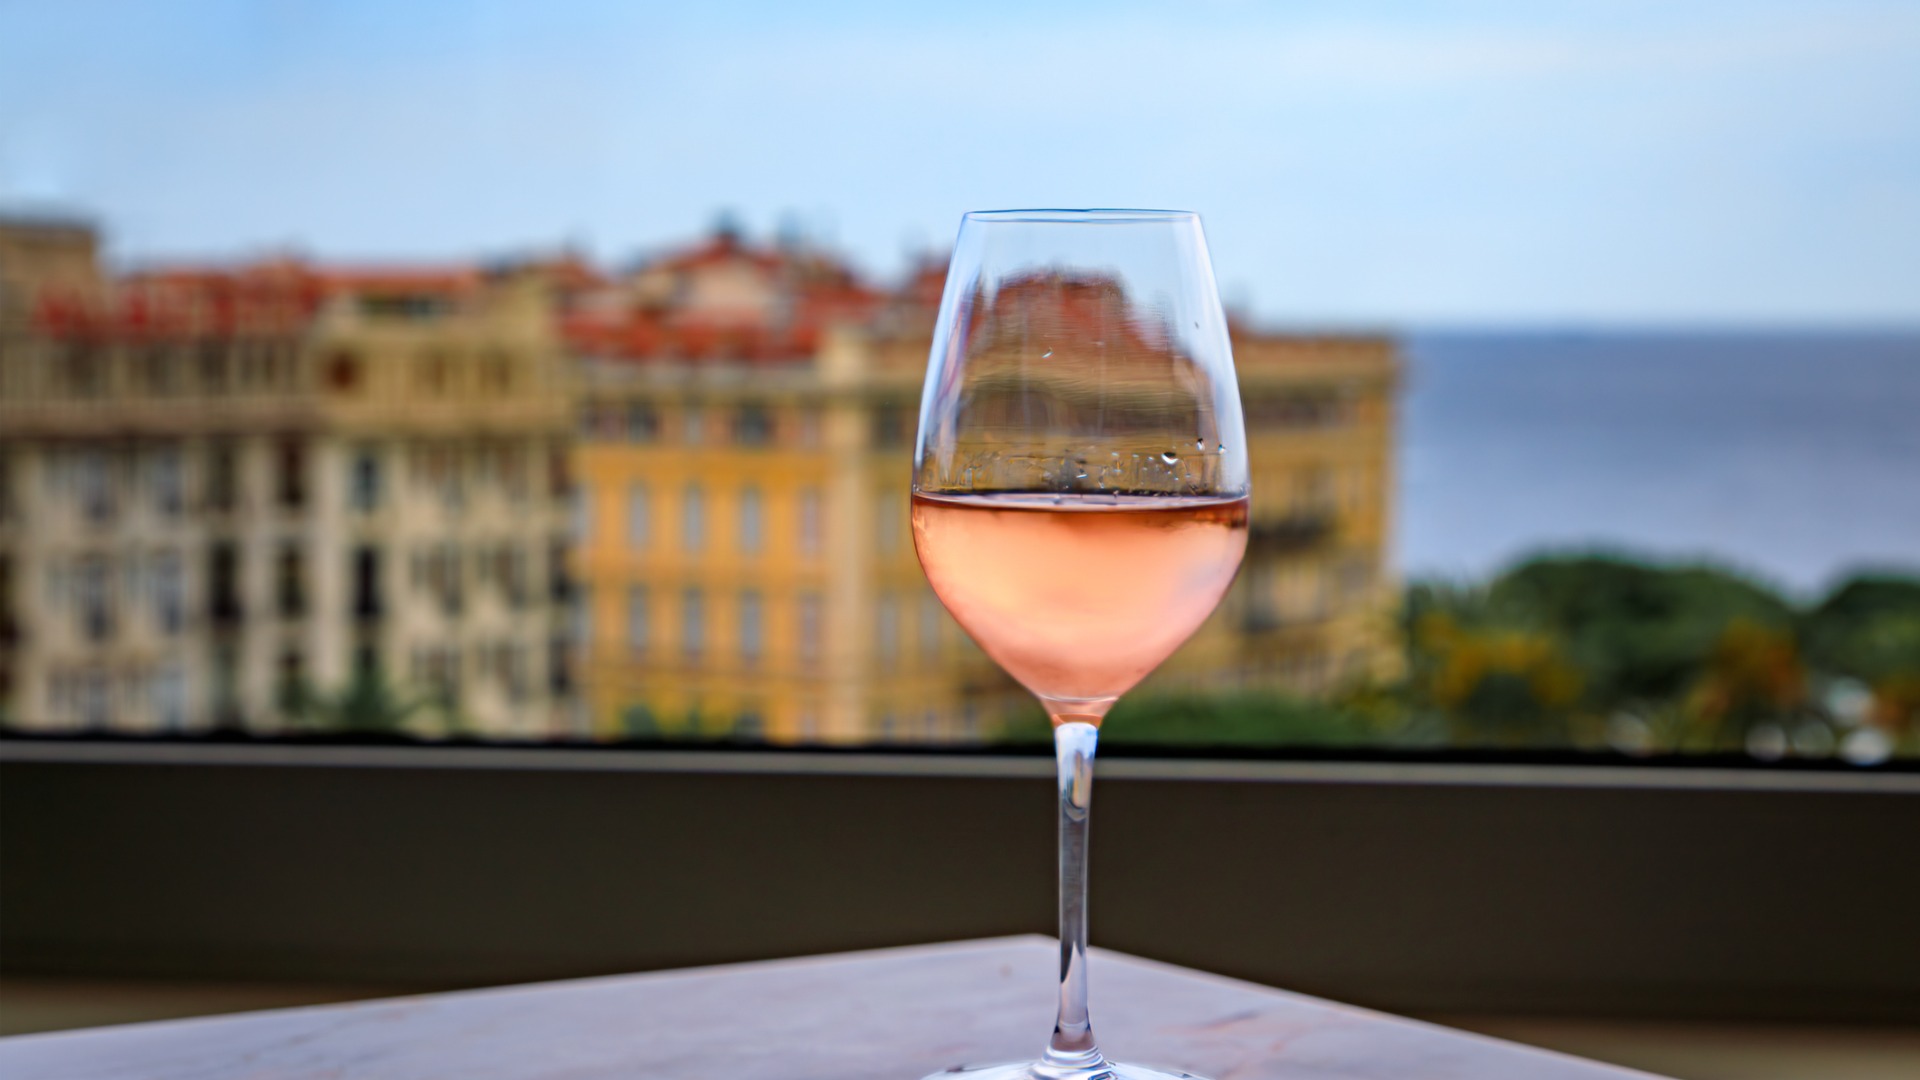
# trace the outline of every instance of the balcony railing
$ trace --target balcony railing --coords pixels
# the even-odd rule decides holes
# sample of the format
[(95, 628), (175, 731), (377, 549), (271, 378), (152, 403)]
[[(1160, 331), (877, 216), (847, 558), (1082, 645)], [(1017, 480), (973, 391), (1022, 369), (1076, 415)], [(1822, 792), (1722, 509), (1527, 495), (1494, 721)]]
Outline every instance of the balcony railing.
[(1331, 508), (1310, 508), (1291, 511), (1287, 516), (1275, 519), (1255, 520), (1250, 525), (1248, 550), (1250, 555), (1263, 554), (1283, 554), (1311, 549), (1333, 534), (1335, 523), (1335, 514)]

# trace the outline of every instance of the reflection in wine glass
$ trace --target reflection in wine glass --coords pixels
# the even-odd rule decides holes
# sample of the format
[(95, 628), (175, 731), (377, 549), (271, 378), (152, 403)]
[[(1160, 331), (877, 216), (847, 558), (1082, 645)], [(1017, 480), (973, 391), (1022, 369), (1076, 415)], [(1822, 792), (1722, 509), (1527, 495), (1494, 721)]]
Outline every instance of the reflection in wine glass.
[(1169, 1075), (1106, 1061), (1094, 1041), (1087, 1009), (1084, 875), (1094, 753), (1100, 723), (1111, 706), (1195, 631), (1227, 591), (1245, 550), (1249, 486), (1242, 420), (1226, 327), (1197, 215), (1177, 211), (1046, 211), (968, 213), (962, 223), (943, 297), (923, 397), (913, 483), (913, 528), (917, 552), (933, 589), (960, 624), (991, 657), (1039, 698), (1054, 723), (1059, 785), (1061, 985), (1057, 1026), (1040, 1061), (981, 1070), (990, 1077), (1095, 1078)]

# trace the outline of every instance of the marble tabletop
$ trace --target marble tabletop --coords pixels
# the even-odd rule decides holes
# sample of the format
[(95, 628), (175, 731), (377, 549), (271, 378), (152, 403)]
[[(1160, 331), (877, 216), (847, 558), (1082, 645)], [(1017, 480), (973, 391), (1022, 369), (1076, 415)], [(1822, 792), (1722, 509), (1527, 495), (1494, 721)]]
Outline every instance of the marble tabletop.
[[(460, 1078), (464, 1080), (683, 1078), (743, 1080), (913, 1080), (956, 1065), (1032, 1058), (1050, 1029), (1056, 950), (1050, 938), (1017, 937), (539, 984), (0, 1039), (0, 1076), (10, 1080), (256, 1080), (260, 1078)], [(1218, 1080), (1601, 1080), (1646, 1074), (1096, 949), (1090, 967), (1096, 1033), (1110, 1058), (1182, 1069)]]

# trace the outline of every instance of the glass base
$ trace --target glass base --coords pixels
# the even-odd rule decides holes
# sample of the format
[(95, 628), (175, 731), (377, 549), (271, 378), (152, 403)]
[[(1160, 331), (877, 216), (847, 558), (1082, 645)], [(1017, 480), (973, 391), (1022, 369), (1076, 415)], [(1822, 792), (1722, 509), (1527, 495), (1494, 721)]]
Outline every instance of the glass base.
[[(950, 1077), (959, 1080), (1060, 1080), (1052, 1070), (1045, 1070), (1036, 1061), (988, 1066), (958, 1066), (929, 1076), (924, 1080), (945, 1080)], [(1072, 1074), (1072, 1080), (1203, 1080), (1186, 1072), (1162, 1070), (1144, 1066), (1107, 1062), (1088, 1072)]]

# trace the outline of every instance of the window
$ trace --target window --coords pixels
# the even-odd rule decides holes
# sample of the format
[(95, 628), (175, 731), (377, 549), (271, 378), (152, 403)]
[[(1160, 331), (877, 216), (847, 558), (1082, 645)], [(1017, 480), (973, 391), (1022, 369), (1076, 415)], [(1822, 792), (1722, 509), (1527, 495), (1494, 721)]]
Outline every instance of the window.
[(446, 392), (449, 381), (450, 361), (444, 353), (435, 350), (426, 352), (415, 360), (415, 388), (429, 396), (439, 396)]
[(745, 405), (740, 408), (734, 417), (733, 432), (735, 444), (744, 447), (763, 447), (773, 443), (774, 427), (773, 413), (763, 405)]
[(557, 701), (571, 698), (573, 691), (573, 651), (565, 635), (556, 635), (548, 642), (548, 691)]
[(464, 561), (461, 549), (456, 543), (448, 542), (436, 547), (429, 559), (429, 584), (437, 600), (443, 616), (450, 618), (458, 616), (464, 610)]
[(529, 674), (529, 649), (525, 646), (510, 640), (501, 640), (494, 645), (494, 675), (508, 701), (518, 704), (524, 702), (531, 689)]
[(1324, 465), (1316, 464), (1296, 469), (1293, 478), (1293, 497), (1294, 511), (1297, 516), (1316, 517), (1330, 514), (1334, 508), (1333, 474), (1331, 469)]
[(381, 557), (378, 548), (363, 544), (353, 549), (350, 569), (351, 591), (351, 611), (354, 618), (361, 620), (377, 620), (384, 614), (384, 607), (381, 583)]
[(382, 479), (381, 462), (377, 450), (371, 447), (364, 446), (355, 450), (351, 460), (349, 482), (349, 497), (351, 509), (368, 514), (379, 508), (382, 494)]
[(548, 445), (546, 454), (548, 467), (549, 497), (555, 500), (563, 499), (572, 491), (573, 487), (570, 453), (566, 444), (562, 442), (555, 442)]
[(185, 620), (185, 586), (182, 560), (178, 552), (164, 551), (156, 555), (153, 560), (150, 581), (153, 593), (155, 624), (163, 635), (172, 636), (182, 632)]
[(739, 641), (741, 661), (748, 666), (756, 665), (761, 658), (763, 650), (762, 600), (759, 591), (747, 590), (739, 595)]
[(899, 642), (899, 608), (896, 596), (891, 593), (882, 593), (875, 606), (875, 653), (883, 667), (891, 666), (898, 656)]
[(683, 492), (682, 505), (682, 549), (690, 553), (699, 553), (705, 547), (705, 509), (703, 488), (696, 484), (688, 484)]
[(426, 292), (366, 294), (359, 297), (358, 307), (362, 315), (372, 319), (416, 321), (431, 321), (449, 314), (453, 309), (452, 299), (445, 295)]
[(277, 661), (276, 672), (275, 702), (280, 713), (284, 716), (289, 716), (297, 712), (304, 703), (306, 692), (305, 656), (299, 650), (290, 648), (282, 651)]
[(924, 592), (920, 595), (919, 612), (918, 645), (923, 662), (932, 663), (937, 661), (941, 653), (941, 634), (944, 610), (937, 597), (930, 592)]
[(1338, 591), (1342, 605), (1349, 605), (1365, 601), (1370, 592), (1374, 578), (1373, 560), (1363, 554), (1347, 556), (1340, 561), (1338, 572)]
[(342, 351), (331, 355), (325, 364), (325, 380), (327, 388), (334, 393), (345, 395), (357, 393), (362, 388), (362, 362), (356, 354)]
[(186, 727), (188, 716), (188, 684), (186, 670), (177, 664), (165, 664), (158, 669), (152, 684), (153, 702), (152, 707), (158, 726), (164, 731), (180, 731)]
[(280, 616), (284, 618), (298, 618), (305, 615), (307, 608), (307, 597), (304, 553), (297, 544), (285, 544), (276, 557), (276, 605)]
[(108, 727), (112, 717), (111, 700), (111, 682), (107, 673), (98, 669), (87, 669), (81, 675), (79, 681), (78, 715), (82, 725), (89, 728), (100, 729)]
[(650, 492), (647, 485), (636, 483), (629, 486), (627, 491), (626, 536), (628, 547), (633, 550), (643, 550), (648, 546), (650, 534)]
[(509, 443), (501, 448), (501, 484), (508, 499), (517, 505), (523, 503), (531, 493), (530, 471), (528, 463), (533, 457), (522, 445)]
[(684, 659), (691, 663), (696, 663), (701, 659), (705, 641), (705, 598), (701, 589), (692, 587), (683, 589), (681, 603), (681, 648)]
[(149, 457), (149, 474), (154, 507), (157, 513), (164, 517), (175, 518), (183, 513), (185, 504), (184, 480), (181, 453), (177, 445), (158, 446)]
[(77, 460), (77, 478), (82, 514), (89, 523), (103, 524), (111, 521), (115, 510), (112, 476), (106, 452), (98, 449), (81, 450)]
[(1370, 471), (1368, 467), (1357, 465), (1348, 469), (1345, 487), (1345, 512), (1349, 514), (1357, 514), (1366, 507), (1370, 491)]
[(567, 611), (569, 622), (569, 636), (574, 650), (579, 654), (584, 655), (591, 651), (594, 645), (594, 623), (592, 603), (593, 593), (590, 588), (583, 586), (577, 590)]
[(877, 406), (872, 415), (871, 437), (874, 447), (880, 449), (895, 449), (905, 445), (910, 435), (908, 416), (905, 407), (897, 405)]
[(212, 718), (217, 728), (236, 729), (245, 725), (242, 713), (239, 680), (239, 651), (231, 641), (216, 645), (214, 649), (211, 681), (212, 695)]
[(206, 506), (213, 513), (226, 513), (235, 510), (239, 500), (238, 455), (234, 445), (227, 442), (216, 442), (209, 447), (207, 463), (206, 486)]
[(758, 488), (748, 487), (740, 492), (738, 528), (738, 545), (741, 553), (751, 555), (760, 554), (763, 542), (762, 513), (762, 497)]
[(576, 543), (584, 545), (591, 541), (594, 527), (593, 515), (592, 488), (582, 487), (574, 491), (571, 501), (571, 534)]
[(440, 700), (451, 705), (457, 705), (461, 699), (461, 648), (457, 646), (444, 646), (440, 652), (440, 664), (434, 676), (434, 687), (440, 696)]
[(824, 624), (824, 605), (821, 595), (808, 591), (800, 595), (797, 606), (797, 641), (799, 658), (803, 666), (810, 668), (817, 667), (821, 659)]
[(502, 545), (494, 553), (496, 582), (502, 597), (509, 607), (516, 610), (523, 608), (531, 598), (530, 552), (516, 545)]
[(72, 396), (85, 398), (98, 396), (105, 391), (107, 380), (107, 362), (94, 345), (76, 342), (68, 345), (58, 372), (62, 375), (65, 388)]
[(14, 601), (15, 580), (13, 557), (5, 551), (0, 551), (0, 692), (10, 696), (1, 700), (10, 700), (12, 689), (10, 678), (12, 673), (10, 662), (12, 653), (20, 634), (20, 625), (15, 614)]
[(301, 441), (289, 440), (281, 443), (277, 449), (277, 502), (281, 508), (291, 510), (303, 507), (306, 501), (307, 479), (306, 474), (306, 447)]
[(802, 556), (815, 557), (821, 553), (823, 545), (823, 520), (822, 497), (819, 489), (810, 487), (802, 490), (799, 500), (799, 548)]
[(569, 566), (570, 542), (564, 537), (556, 537), (549, 542), (548, 559), (548, 590), (549, 600), (554, 603), (564, 603), (572, 596), (573, 582)]
[(625, 434), (627, 441), (638, 444), (655, 442), (659, 437), (660, 420), (657, 410), (650, 405), (636, 404), (628, 406), (625, 415)]
[(626, 626), (627, 648), (634, 653), (639, 654), (647, 652), (650, 639), (650, 596), (648, 588), (643, 585), (633, 585), (626, 590)]
[(199, 345), (194, 364), (198, 388), (203, 395), (217, 396), (225, 392), (227, 380), (227, 359), (226, 342), (209, 337)]
[(163, 396), (172, 392), (175, 388), (174, 367), (167, 347), (153, 344), (141, 352), (139, 362), (139, 369), (144, 391), (152, 396)]
[(242, 617), (242, 604), (240, 590), (240, 549), (232, 541), (217, 541), (208, 550), (208, 592), (207, 611), (209, 618), (217, 624), (233, 623)]
[(468, 461), (466, 447), (459, 443), (448, 443), (439, 449), (437, 456), (438, 495), (442, 505), (449, 513), (458, 513), (465, 508)]
[(105, 556), (84, 557), (79, 564), (78, 587), (79, 623), (82, 636), (90, 642), (102, 642), (111, 637), (114, 630), (111, 599), (111, 567)]
[(897, 554), (901, 546), (901, 537), (904, 514), (902, 500), (897, 492), (885, 491), (877, 495), (875, 512), (876, 546), (880, 555), (887, 556)]
[(1243, 418), (1248, 434), (1262, 434), (1310, 425), (1312, 401), (1295, 394), (1279, 395), (1255, 392), (1247, 394), (1243, 400)]

